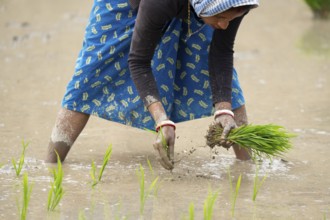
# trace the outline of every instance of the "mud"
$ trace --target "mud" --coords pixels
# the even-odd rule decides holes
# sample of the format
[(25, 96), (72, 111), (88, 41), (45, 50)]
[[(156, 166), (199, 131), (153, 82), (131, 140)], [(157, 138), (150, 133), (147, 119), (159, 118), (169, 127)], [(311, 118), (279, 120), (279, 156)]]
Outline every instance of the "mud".
[[(47, 198), (52, 176), (48, 169), (56, 166), (44, 163), (55, 120), (66, 85), (73, 73), (73, 67), (81, 45), (85, 27), (92, 1), (11, 0), (0, 0), (0, 151), (0, 219), (19, 219), (17, 202), (22, 200), (22, 176), (16, 177), (11, 162), (12, 157), (18, 159), (22, 149), (21, 140), (30, 142), (26, 152), (26, 158), (22, 173), (27, 172), (33, 186), (28, 212), (28, 219), (78, 219), (79, 215), (91, 219), (137, 219), (139, 215), (139, 185), (136, 171), (141, 163), (145, 169), (147, 185), (153, 180), (153, 176), (159, 176), (161, 184), (157, 196), (148, 198), (145, 206), (144, 219), (181, 219), (188, 214), (189, 203), (194, 202), (196, 219), (203, 219), (203, 204), (210, 188), (220, 191), (214, 207), (213, 219), (232, 219), (228, 169), (235, 183), (242, 173), (242, 183), (236, 203), (234, 219), (321, 219), (330, 217), (330, 176), (329, 172), (330, 144), (330, 89), (329, 85), (330, 75), (330, 22), (314, 22), (312, 14), (302, 0), (261, 1), (261, 6), (250, 13), (243, 22), (237, 37), (235, 62), (240, 78), (241, 85), (245, 93), (247, 112), (250, 123), (259, 124), (276, 123), (299, 135), (294, 140), (294, 148), (282, 158), (265, 159), (259, 163), (259, 178), (267, 177), (259, 191), (256, 202), (252, 201), (253, 185), (257, 167), (253, 162), (242, 162), (235, 159), (233, 151), (220, 148), (210, 149), (205, 146), (205, 135), (212, 118), (206, 118), (178, 124), (175, 160), (179, 160), (172, 173), (164, 169), (158, 164), (152, 145), (155, 135), (149, 132), (91, 117), (85, 129), (75, 143), (63, 165), (65, 194), (56, 212), (47, 212)], [(89, 173), (93, 159), (100, 169), (106, 149), (111, 143), (114, 152), (99, 184), (92, 190)], [(153, 173), (149, 171), (147, 158), (153, 166)]]

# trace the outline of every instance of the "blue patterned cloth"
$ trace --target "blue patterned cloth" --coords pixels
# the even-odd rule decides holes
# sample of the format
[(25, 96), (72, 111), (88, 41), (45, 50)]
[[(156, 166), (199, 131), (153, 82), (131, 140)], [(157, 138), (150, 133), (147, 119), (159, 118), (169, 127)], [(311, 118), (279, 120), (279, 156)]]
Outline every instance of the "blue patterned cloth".
[[(127, 60), (136, 14), (130, 7), (128, 0), (107, 1), (95, 0), (86, 29), (83, 45), (76, 63), (74, 75), (68, 85), (61, 105), (67, 109), (97, 116), (109, 120), (143, 129), (149, 129), (154, 130), (155, 126), (153, 119), (141, 100), (131, 79)], [(156, 49), (152, 63), (153, 71), (164, 107), (171, 120), (175, 122), (180, 122), (204, 117), (212, 115), (213, 111), (208, 69), (208, 49), (213, 30), (209, 27), (200, 23), (197, 18), (192, 18), (190, 27), (194, 35), (187, 37), (187, 23), (175, 18), (169, 25), (160, 43)], [(244, 104), (244, 98), (234, 69), (233, 81), (232, 104), (234, 110)]]

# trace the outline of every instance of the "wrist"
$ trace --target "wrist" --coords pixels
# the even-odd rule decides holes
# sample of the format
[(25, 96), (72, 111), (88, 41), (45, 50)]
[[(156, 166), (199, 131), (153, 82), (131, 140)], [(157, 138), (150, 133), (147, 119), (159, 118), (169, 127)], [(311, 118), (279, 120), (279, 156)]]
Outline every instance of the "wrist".
[(156, 130), (155, 128), (156, 132), (159, 132), (160, 129), (165, 126), (169, 126), (174, 128), (175, 131), (176, 127), (176, 126), (174, 122), (170, 120), (165, 120), (163, 121), (159, 122), (161, 123), (157, 123)]
[(216, 110), (214, 114), (214, 119), (215, 119), (220, 116), (223, 115), (228, 115), (232, 117), (233, 119), (235, 115), (234, 114), (231, 110), (226, 109), (222, 109), (220, 110)]
[(216, 103), (215, 104), (215, 110), (218, 111), (216, 110), (221, 110), (225, 109), (230, 110), (232, 109), (232, 106), (230, 102), (218, 102)]

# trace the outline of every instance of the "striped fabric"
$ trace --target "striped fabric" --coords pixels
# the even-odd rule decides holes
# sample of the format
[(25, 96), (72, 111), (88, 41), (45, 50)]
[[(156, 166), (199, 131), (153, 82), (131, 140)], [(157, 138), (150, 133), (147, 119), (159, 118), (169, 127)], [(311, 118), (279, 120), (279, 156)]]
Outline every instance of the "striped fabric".
[(259, 0), (190, 0), (191, 4), (193, 7), (196, 13), (199, 17), (209, 17), (218, 14), (227, 10), (233, 7), (236, 7), (250, 5), (255, 5), (256, 8), (259, 4)]

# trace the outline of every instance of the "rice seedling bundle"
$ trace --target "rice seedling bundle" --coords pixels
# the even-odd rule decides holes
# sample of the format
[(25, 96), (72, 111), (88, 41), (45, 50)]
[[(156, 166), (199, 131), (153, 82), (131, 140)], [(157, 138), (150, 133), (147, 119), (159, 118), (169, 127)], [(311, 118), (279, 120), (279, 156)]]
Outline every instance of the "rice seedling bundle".
[[(292, 148), (291, 138), (297, 136), (287, 131), (281, 126), (272, 124), (260, 125), (254, 125), (250, 124), (248, 125), (244, 125), (237, 128), (231, 130), (226, 140), (243, 148), (251, 150), (252, 155), (253, 157), (257, 156), (260, 157), (264, 155), (268, 157), (277, 156), (282, 156), (286, 152)], [(207, 141), (207, 145), (212, 148), (216, 146), (221, 146), (221, 136), (223, 129), (219, 124), (214, 124), (209, 127), (208, 132), (206, 136)]]

